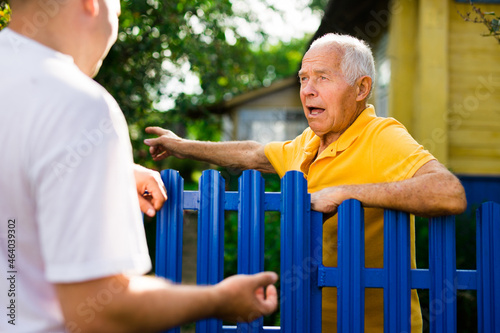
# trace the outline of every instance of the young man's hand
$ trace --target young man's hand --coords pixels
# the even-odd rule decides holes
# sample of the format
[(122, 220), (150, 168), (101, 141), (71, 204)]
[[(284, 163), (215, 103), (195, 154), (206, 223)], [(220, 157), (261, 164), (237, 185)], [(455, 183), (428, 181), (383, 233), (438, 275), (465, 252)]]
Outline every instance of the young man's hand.
[(162, 207), (167, 198), (166, 190), (160, 176), (159, 172), (152, 170), (146, 168), (136, 164), (134, 167), (134, 172), (140, 207), (142, 212), (151, 217), (153, 217), (158, 210)]

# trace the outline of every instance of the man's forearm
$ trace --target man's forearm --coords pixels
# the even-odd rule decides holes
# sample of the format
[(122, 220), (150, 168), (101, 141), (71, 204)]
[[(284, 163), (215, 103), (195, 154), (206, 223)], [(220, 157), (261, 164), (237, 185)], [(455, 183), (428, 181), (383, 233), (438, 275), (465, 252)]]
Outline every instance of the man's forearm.
[[(195, 286), (175, 285), (163, 279), (155, 277), (130, 277), (119, 275), (85, 282), (55, 285), (57, 293), (69, 331), (90, 332), (159, 332), (189, 322), (211, 317), (232, 321), (252, 321), (258, 317), (273, 312), (277, 306), (277, 294), (274, 285), (277, 279), (276, 273), (265, 272), (254, 275), (244, 275), (232, 276), (213, 286)], [(262, 289), (267, 286), (265, 295)]]
[(144, 143), (150, 147), (150, 152), (154, 160), (158, 161), (167, 157), (172, 156), (179, 158), (187, 158), (202, 161), (221, 166), (243, 170), (250, 169), (254, 169), (265, 172), (274, 173), (275, 171), (265, 154), (264, 145), (254, 141), (211, 142), (190, 140), (182, 139), (171, 131), (158, 127), (149, 127), (144, 130), (150, 134), (157, 135), (156, 138), (145, 139)]
[(161, 279), (146, 277), (135, 277), (129, 282), (127, 293), (117, 304), (118, 306), (114, 312), (110, 312), (106, 322), (114, 329), (106, 332), (133, 332), (137, 330), (144, 332), (155, 332), (204, 318), (214, 317), (216, 313), (216, 294), (213, 286), (199, 287), (179, 285), (174, 285)]
[(418, 170), (412, 178), (406, 180), (394, 182), (338, 186), (327, 188), (312, 194), (312, 208), (324, 212), (335, 212), (338, 206), (347, 199), (357, 199), (366, 207), (372, 207), (399, 210), (426, 217), (434, 216), (460, 214), (466, 209), (467, 203), (463, 187), (457, 178), (436, 161), (430, 161)]
[(176, 326), (197, 319), (212, 316), (214, 312), (212, 287), (196, 288), (189, 286), (180, 286), (175, 288), (167, 281), (155, 278), (141, 277), (127, 278), (123, 276), (118, 276), (74, 285), (57, 285), (58, 294), (69, 331), (92, 332), (156, 332)]
[(182, 140), (176, 145), (171, 145), (169, 148), (177, 154), (190, 159), (202, 161), (220, 166), (243, 170), (250, 169), (254, 169), (265, 172), (274, 172), (274, 169), (266, 157), (264, 151), (264, 145), (254, 141), (211, 142), (187, 140)]
[[(356, 199), (362, 202), (364, 206), (405, 211), (420, 216), (428, 217), (432, 216), (451, 215), (462, 213), (466, 206), (460, 185), (450, 181), (447, 176), (439, 175), (435, 175), (426, 177), (431, 184), (421, 181), (425, 179), (410, 179), (398, 182), (356, 185), (348, 185), (343, 188), (346, 198), (351, 198)], [(456, 187), (456, 190), (449, 190), (451, 186)], [(442, 187), (449, 189), (442, 192)]]

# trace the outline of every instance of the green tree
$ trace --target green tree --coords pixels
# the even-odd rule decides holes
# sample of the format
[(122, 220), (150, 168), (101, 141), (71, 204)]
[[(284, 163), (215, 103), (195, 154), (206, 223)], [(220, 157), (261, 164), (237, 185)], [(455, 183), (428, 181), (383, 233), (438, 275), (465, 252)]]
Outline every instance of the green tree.
[[(121, 0), (122, 10), (118, 40), (109, 53), (96, 79), (116, 98), (128, 121), (136, 161), (153, 166), (143, 142), (145, 126), (156, 125), (172, 128), (184, 135), (199, 139), (219, 140), (220, 130), (219, 106), (224, 101), (245, 91), (268, 85), (273, 81), (294, 74), (297, 69), (309, 37), (275, 45), (252, 42), (238, 33), (238, 25), (243, 19), (255, 28), (255, 34), (265, 41), (267, 36), (262, 32), (253, 13), (234, 14), (231, 0), (183, 0), (175, 2), (165, 2), (157, 0)], [(0, 0), (0, 30), (8, 24), (11, 12), (8, 1)], [(191, 91), (183, 86), (193, 77), (195, 82)], [(317, 10), (322, 0), (313, 0), (312, 5)], [(169, 167), (167, 160), (160, 168)]]
[(0, 30), (1, 30), (6, 27), (10, 20), (11, 12), (10, 7), (8, 1), (0, 1)]
[[(219, 140), (220, 129), (218, 107), (223, 101), (243, 92), (269, 84), (274, 80), (292, 75), (296, 72), (308, 38), (275, 45), (253, 43), (238, 33), (237, 21), (241, 19), (255, 23), (249, 13), (237, 20), (230, 0), (184, 0), (176, 2), (169, 2), (154, 0), (124, 0), (122, 4), (122, 12), (118, 42), (113, 46), (96, 79), (116, 98), (128, 121), (134, 147), (136, 162), (151, 163), (146, 148), (142, 142), (146, 125), (158, 125), (174, 129), (182, 135), (202, 139)], [(182, 87), (190, 78), (195, 80), (194, 91), (184, 92)], [(257, 26), (256, 33), (266, 40), (265, 35)], [(168, 161), (159, 167), (164, 168), (169, 166)], [(164, 107), (165, 99), (171, 105)]]

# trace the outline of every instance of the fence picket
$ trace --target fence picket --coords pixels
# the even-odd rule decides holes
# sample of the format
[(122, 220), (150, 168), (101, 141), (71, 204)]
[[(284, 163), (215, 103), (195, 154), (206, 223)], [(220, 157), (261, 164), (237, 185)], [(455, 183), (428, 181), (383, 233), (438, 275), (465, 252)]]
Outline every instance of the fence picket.
[(384, 211), (384, 269), (386, 273), (386, 282), (384, 286), (384, 331), (390, 333), (411, 332), (411, 286), (410, 277), (411, 267), (409, 215), (405, 213), (391, 210)]
[(345, 333), (364, 332), (364, 298), (363, 273), (365, 265), (364, 258), (364, 214), (360, 202), (355, 200), (347, 200), (339, 207), (338, 214), (338, 267), (342, 267), (339, 276), (339, 283), (337, 287), (337, 331)]
[[(165, 202), (163, 209), (158, 212), (156, 242), (156, 261), (155, 259), (156, 274), (176, 282), (180, 283), (182, 279), (182, 250), (183, 228), (183, 210), (184, 206), (183, 199), (183, 195), (184, 181), (178, 172), (174, 170), (162, 170), (161, 176), (170, 199)], [(166, 332), (170, 333), (180, 333), (180, 328), (174, 328)]]
[(289, 171), (282, 179), (281, 185), (282, 191), (281, 226), (281, 326), (282, 332), (298, 333), (305, 332), (317, 332), (321, 330), (321, 290), (318, 286), (318, 267), (321, 263), (322, 251), (322, 218), (320, 213), (312, 214), (310, 207), (310, 196), (307, 189), (307, 183), (302, 173), (295, 171)]
[[(198, 215), (198, 240), (197, 263), (197, 284), (215, 284), (223, 280), (224, 249), (224, 207), (225, 181), (216, 170), (207, 170), (202, 173), (199, 186), (200, 196), (200, 209)], [(197, 332), (216, 333), (222, 331), (222, 321), (215, 319), (207, 319), (196, 323)]]
[[(264, 230), (264, 180), (258, 171), (252, 170), (243, 174), (239, 180), (239, 199), (238, 222), (238, 274), (251, 274), (260, 272), (264, 270), (264, 243), (265, 239)], [(263, 318), (260, 318), (250, 323), (237, 323), (238, 333), (258, 333), (263, 325)]]
[(498, 242), (500, 238), (500, 225), (499, 221), (500, 211), (500, 204), (489, 202), (484, 204), (478, 209), (477, 214), (476, 249), (477, 247), (477, 270), (478, 274), (477, 285), (478, 332), (500, 332), (500, 246)]
[(430, 319), (429, 317), (430, 332), (456, 332), (456, 292), (457, 288), (456, 267), (455, 223), (455, 216), (444, 216), (429, 219), (429, 268), (430, 274), (429, 301)]

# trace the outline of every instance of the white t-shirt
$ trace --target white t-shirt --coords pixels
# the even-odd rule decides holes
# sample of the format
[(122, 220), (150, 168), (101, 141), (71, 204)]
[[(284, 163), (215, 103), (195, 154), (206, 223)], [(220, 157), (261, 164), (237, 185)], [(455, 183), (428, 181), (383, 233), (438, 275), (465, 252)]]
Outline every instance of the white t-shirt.
[[(0, 332), (65, 332), (63, 318), (52, 283), (76, 282), (118, 274), (144, 274), (151, 269), (134, 180), (132, 150), (124, 117), (114, 99), (97, 83), (83, 74), (69, 57), (22, 36), (9, 29), (4, 29), (0, 34), (0, 305)], [(111, 286), (100, 295), (94, 295), (97, 306), (104, 305), (117, 287)], [(95, 308), (93, 304), (80, 304), (78, 312), (89, 317)]]

